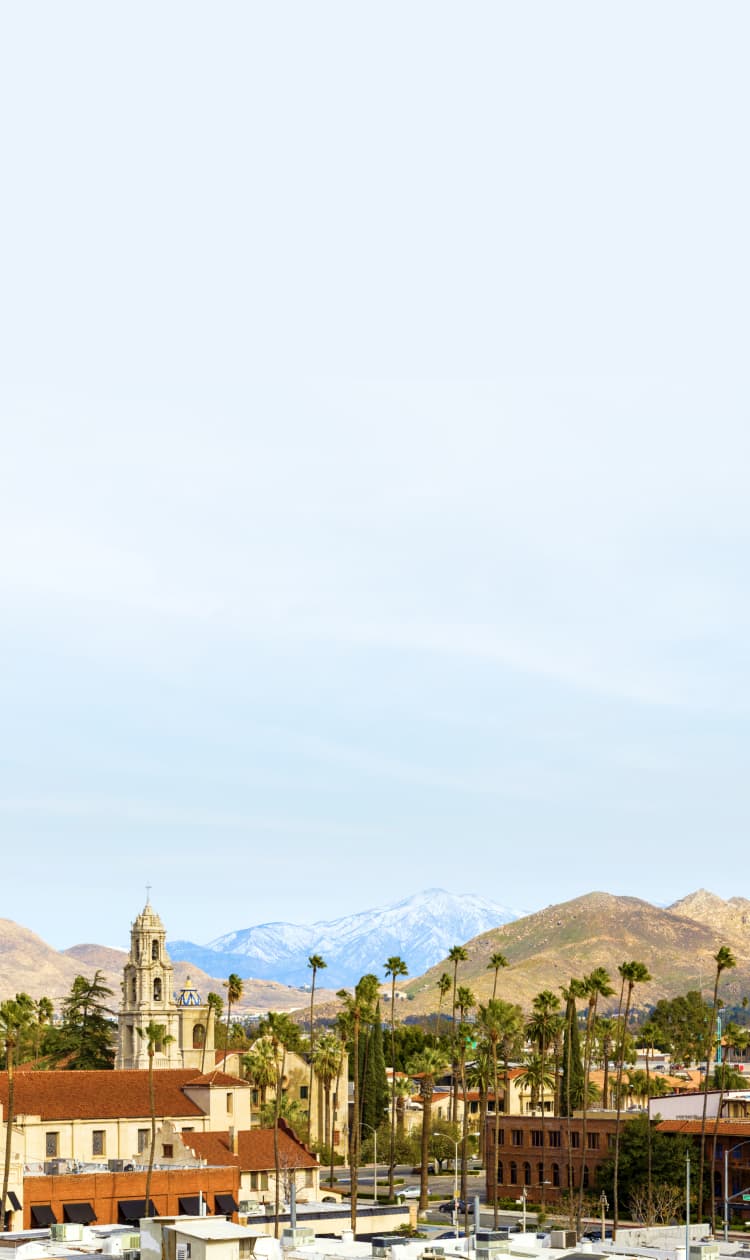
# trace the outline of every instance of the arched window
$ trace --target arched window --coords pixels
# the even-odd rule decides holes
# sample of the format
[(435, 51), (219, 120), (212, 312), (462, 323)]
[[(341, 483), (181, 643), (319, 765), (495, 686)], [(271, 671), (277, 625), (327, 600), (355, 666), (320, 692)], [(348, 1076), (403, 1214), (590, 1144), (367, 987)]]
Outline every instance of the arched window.
[(538, 1185), (542, 1186), (545, 1180), (544, 1169), (544, 1164), (540, 1161), (537, 1166), (537, 1177)]
[(497, 1165), (497, 1181), (498, 1185), (502, 1185), (504, 1180), (504, 1172), (502, 1160), (498, 1160)]
[(193, 1048), (202, 1048), (205, 1043), (205, 1025), (198, 1023), (193, 1026)]
[(554, 1187), (560, 1187), (560, 1169), (558, 1163), (553, 1163), (552, 1168), (552, 1183)]
[(135, 976), (131, 980), (131, 999), (134, 1003), (137, 999), (137, 982)]
[(516, 1161), (511, 1161), (510, 1166), (510, 1184), (514, 1185), (518, 1184), (518, 1172), (517, 1165)]
[(151, 949), (151, 957), (153, 961), (158, 961), (159, 957), (159, 943), (157, 939), (153, 939)]
[(159, 1003), (162, 999), (162, 982), (160, 977), (155, 977), (153, 984), (153, 1000)]
[(531, 1166), (529, 1162), (524, 1162), (523, 1167), (523, 1183), (526, 1187), (531, 1185)]

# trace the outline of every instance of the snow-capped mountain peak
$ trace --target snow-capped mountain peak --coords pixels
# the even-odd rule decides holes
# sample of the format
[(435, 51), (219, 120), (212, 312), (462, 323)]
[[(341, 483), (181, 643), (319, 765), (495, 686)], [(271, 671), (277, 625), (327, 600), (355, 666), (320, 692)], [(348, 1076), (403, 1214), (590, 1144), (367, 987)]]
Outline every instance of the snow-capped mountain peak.
[(366, 910), (331, 921), (321, 921), (308, 925), (271, 922), (228, 933), (201, 947), (188, 942), (171, 942), (169, 948), (172, 958), (188, 960), (213, 974), (227, 974), (234, 970), (244, 977), (266, 978), (297, 985), (309, 981), (308, 956), (319, 952), (328, 964), (320, 980), (328, 987), (354, 984), (364, 973), (382, 974), (386, 958), (396, 954), (404, 959), (412, 976), (418, 976), (445, 956), (450, 947), (518, 917), (520, 913), (471, 894), (453, 894), (441, 889), (428, 889), (400, 900), (393, 905)]

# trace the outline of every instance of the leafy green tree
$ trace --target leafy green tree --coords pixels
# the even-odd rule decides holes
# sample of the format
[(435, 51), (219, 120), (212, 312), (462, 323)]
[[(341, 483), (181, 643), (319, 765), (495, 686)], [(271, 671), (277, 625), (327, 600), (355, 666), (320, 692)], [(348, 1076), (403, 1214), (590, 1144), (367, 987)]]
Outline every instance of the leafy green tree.
[(427, 1047), (413, 1060), (409, 1070), (418, 1079), (423, 1111), (422, 1118), (420, 1186), (419, 1211), (426, 1212), (428, 1204), (428, 1176), (429, 1150), (433, 1125), (431, 1111), (436, 1079), (445, 1071), (448, 1062), (446, 1057), (439, 1047)]
[[(650, 1121), (645, 1112), (623, 1123), (620, 1144), (617, 1192), (624, 1203), (629, 1203), (635, 1194), (641, 1191), (647, 1180), (649, 1140), (648, 1134), (651, 1129), (652, 1173), (655, 1185), (668, 1185), (679, 1188), (684, 1204), (685, 1171), (685, 1158), (687, 1153), (696, 1154), (694, 1141), (681, 1134), (667, 1134), (658, 1132), (655, 1121)], [(601, 1164), (596, 1173), (595, 1188), (597, 1194), (604, 1192), (611, 1204), (615, 1201), (614, 1157)]]
[(569, 1117), (582, 1108), (584, 1101), (584, 1067), (581, 1054), (580, 1037), (576, 999), (584, 996), (583, 982), (571, 980), (570, 985), (563, 992), (566, 1003), (562, 1060), (562, 1070), (560, 1091), (559, 1116)]
[(711, 1012), (711, 1008), (698, 990), (691, 990), (672, 999), (660, 999), (650, 1013), (648, 1022), (653, 1031), (655, 1047), (669, 1054), (676, 1063), (687, 1064), (705, 1059)]
[(173, 1037), (167, 1033), (166, 1025), (151, 1020), (144, 1029), (137, 1027), (138, 1035), (146, 1039), (147, 1045), (148, 1067), (148, 1080), (151, 1126), (149, 1160), (147, 1174), (145, 1196), (145, 1212), (147, 1217), (152, 1217), (152, 1210), (150, 1194), (155, 1153), (156, 1137), (156, 1111), (153, 1061), (156, 1054), (162, 1052), (166, 1046), (174, 1041)]
[(456, 1149), (456, 1143), (460, 1141), (461, 1134), (460, 1126), (447, 1120), (436, 1119), (431, 1125), (429, 1149), (429, 1156), (435, 1163), (438, 1173), (442, 1172), (442, 1166), (445, 1162), (454, 1158)]
[(62, 1003), (60, 1028), (52, 1030), (47, 1040), (49, 1047), (48, 1056), (51, 1064), (72, 1070), (95, 1070), (112, 1068), (114, 1063), (114, 1023), (106, 1017), (113, 1013), (105, 1001), (112, 996), (112, 990), (104, 984), (103, 973), (98, 969), (92, 980), (82, 976), (76, 976), (67, 998)]
[[(395, 1038), (395, 988), (397, 979), (408, 975), (408, 966), (400, 956), (390, 956), (387, 960), (385, 966), (386, 977), (391, 977), (391, 1005), (390, 1038), (392, 1080), (395, 1081), (396, 1063)], [(391, 1089), (391, 1111), (389, 1161), (389, 1197), (393, 1199), (394, 1191), (396, 1117), (396, 1097), (395, 1090)]]
[(308, 1095), (307, 1144), (311, 1142), (311, 1130), (313, 1087), (313, 1062), (315, 1047), (314, 1022), (314, 1003), (316, 976), (318, 971), (326, 968), (327, 964), (320, 954), (314, 954), (308, 957), (308, 966), (312, 972), (310, 1004), (309, 1034), (310, 1040), (310, 1061)]

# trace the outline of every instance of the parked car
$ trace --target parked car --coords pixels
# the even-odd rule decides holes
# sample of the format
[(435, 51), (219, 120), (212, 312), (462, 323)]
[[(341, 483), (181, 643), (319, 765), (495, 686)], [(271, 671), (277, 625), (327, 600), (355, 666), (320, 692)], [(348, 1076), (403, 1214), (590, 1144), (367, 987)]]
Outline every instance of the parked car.
[[(450, 1200), (439, 1205), (437, 1210), (448, 1214), (452, 1214), (454, 1210), (454, 1201)], [(458, 1213), (464, 1213), (466, 1209), (466, 1203), (462, 1200), (458, 1200)]]
[(408, 1186), (403, 1186), (396, 1188), (395, 1193), (396, 1198), (401, 1199), (415, 1199), (420, 1197), (420, 1186), (416, 1185), (412, 1185)]

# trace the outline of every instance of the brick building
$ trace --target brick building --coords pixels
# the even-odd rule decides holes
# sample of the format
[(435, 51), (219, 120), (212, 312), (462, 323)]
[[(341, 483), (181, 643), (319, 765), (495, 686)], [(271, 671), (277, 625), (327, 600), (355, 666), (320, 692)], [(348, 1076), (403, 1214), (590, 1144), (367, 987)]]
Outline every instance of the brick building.
[(597, 1168), (613, 1153), (616, 1118), (613, 1113), (595, 1113), (588, 1116), (585, 1151), (582, 1146), (582, 1117), (546, 1117), (543, 1124), (540, 1116), (505, 1115), (500, 1120), (498, 1147), (495, 1151), (494, 1120), (490, 1119), (486, 1126), (486, 1190), (489, 1202), (494, 1198), (496, 1174), (498, 1197), (519, 1197), (525, 1187), (529, 1199), (553, 1204), (558, 1202), (572, 1180), (573, 1188), (593, 1186)]

